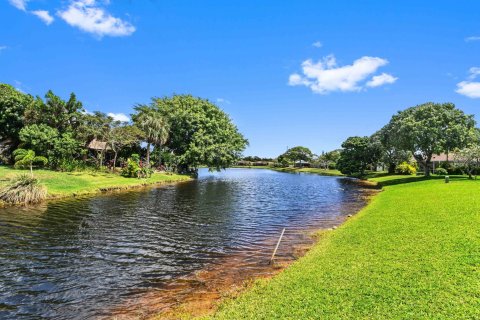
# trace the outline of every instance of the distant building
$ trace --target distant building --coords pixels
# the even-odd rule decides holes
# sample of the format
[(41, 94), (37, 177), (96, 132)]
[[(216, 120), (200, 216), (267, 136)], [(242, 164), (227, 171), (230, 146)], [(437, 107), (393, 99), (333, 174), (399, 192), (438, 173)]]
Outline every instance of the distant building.
[(305, 167), (311, 167), (311, 166), (310, 162), (308, 162), (303, 160), (299, 160), (294, 162), (294, 167), (302, 168)]
[(94, 139), (89, 143), (88, 148), (88, 149), (98, 151), (105, 151), (112, 150), (112, 149), (108, 144), (107, 142), (96, 140), (98, 139)]

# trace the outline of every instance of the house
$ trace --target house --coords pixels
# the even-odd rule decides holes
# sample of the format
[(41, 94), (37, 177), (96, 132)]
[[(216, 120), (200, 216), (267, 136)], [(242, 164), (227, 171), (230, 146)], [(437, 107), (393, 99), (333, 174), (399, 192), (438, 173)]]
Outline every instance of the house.
[[(454, 153), (449, 153), (448, 156), (445, 152), (440, 154), (436, 154), (432, 156), (431, 161), (431, 170), (435, 173), (435, 169), (441, 167), (441, 164), (444, 163), (448, 162), (452, 165), (458, 165), (460, 164)], [(425, 170), (422, 168), (424, 167), (422, 163), (417, 161), (418, 164), (421, 170)]]
[(312, 165), (308, 162), (303, 160), (299, 160), (294, 162), (294, 167), (302, 168), (305, 167), (309, 167)]
[(112, 150), (112, 149), (108, 144), (107, 142), (102, 141), (95, 139), (94, 139), (88, 144), (88, 148), (89, 150), (100, 151), (105, 151)]

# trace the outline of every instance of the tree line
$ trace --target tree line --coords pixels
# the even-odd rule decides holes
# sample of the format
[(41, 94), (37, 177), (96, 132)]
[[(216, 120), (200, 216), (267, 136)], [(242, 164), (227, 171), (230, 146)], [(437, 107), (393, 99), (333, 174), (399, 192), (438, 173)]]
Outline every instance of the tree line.
[[(228, 115), (210, 101), (189, 95), (175, 95), (168, 97), (152, 98), (150, 103), (136, 105), (130, 121), (126, 122), (117, 121), (103, 112), (87, 112), (73, 92), (66, 101), (50, 91), (46, 93), (44, 99), (20, 92), (8, 84), (0, 84), (0, 163), (13, 163), (16, 156), (22, 158), (28, 154), (28, 159), (41, 159), (50, 169), (70, 171), (86, 167), (101, 168), (108, 164), (113, 171), (119, 164), (126, 166), (129, 160), (139, 167), (149, 168), (158, 166), (167, 167), (173, 171), (184, 173), (196, 173), (200, 165), (206, 166), (213, 170), (218, 170), (231, 166), (239, 159), (248, 142), (233, 123)], [(25, 150), (14, 153), (18, 149)], [(108, 163), (105, 159), (109, 155)]]
[(421, 167), (427, 177), (433, 171), (432, 162), (433, 155), (446, 154), (447, 160), (441, 164), (442, 168), (436, 168), (437, 173), (443, 172), (453, 174), (468, 174), (471, 178), (474, 173), (480, 170), (480, 131), (476, 127), (476, 123), (473, 115), (467, 115), (452, 103), (435, 103), (430, 102), (408, 108), (395, 114), (387, 124), (370, 136), (356, 136), (348, 137), (342, 144), (340, 149), (315, 155), (311, 150), (303, 146), (297, 146), (289, 149), (270, 163), (274, 166), (285, 167), (297, 164), (301, 166), (303, 162), (310, 166), (326, 169), (337, 169), (344, 174), (351, 176), (362, 177), (370, 170), (376, 171), (380, 167), (390, 173), (411, 174), (416, 173), (417, 167)]
[(369, 137), (350, 137), (343, 142), (341, 155), (336, 166), (342, 173), (355, 176), (364, 176), (367, 169), (375, 169), (378, 164), (385, 165), (389, 173), (394, 173), (400, 164), (410, 163), (414, 160), (421, 165), (425, 175), (429, 176), (432, 171), (432, 157), (444, 153), (448, 156), (445, 165), (450, 171), (454, 170), (449, 161), (449, 157), (454, 158), (456, 163), (462, 163), (464, 171), (471, 174), (475, 162), (466, 159), (462, 154), (468, 153), (478, 147), (480, 140), (479, 130), (475, 127), (476, 123), (472, 115), (467, 115), (452, 103), (434, 103), (430, 102), (405, 109), (395, 114), (386, 125)]

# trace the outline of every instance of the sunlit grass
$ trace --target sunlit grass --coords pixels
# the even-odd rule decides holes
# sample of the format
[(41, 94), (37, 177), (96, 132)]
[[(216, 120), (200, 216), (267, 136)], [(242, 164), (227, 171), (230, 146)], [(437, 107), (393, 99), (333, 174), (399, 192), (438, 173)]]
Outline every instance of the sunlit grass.
[(426, 179), (422, 177), (390, 176), (376, 178), (377, 182), (384, 183), (395, 181), (395, 185), (386, 186), (367, 207), (336, 230), (325, 233), (318, 244), (302, 259), (273, 279), (259, 282), (250, 290), (236, 299), (224, 302), (213, 318), (218, 319), (480, 319), (480, 182), (468, 180), (463, 177), (453, 177), (450, 183), (445, 183), (442, 178)]
[[(156, 184), (186, 180), (191, 179), (184, 175), (156, 173), (147, 179), (126, 178), (116, 174), (99, 172), (61, 172), (46, 170), (34, 170), (35, 177), (39, 179), (41, 183), (47, 187), (49, 198), (54, 198), (93, 193), (107, 190), (124, 189), (146, 185)], [(28, 171), (14, 169), (10, 167), (0, 166), (0, 186), (5, 186), (12, 179), (19, 174), (25, 173)]]

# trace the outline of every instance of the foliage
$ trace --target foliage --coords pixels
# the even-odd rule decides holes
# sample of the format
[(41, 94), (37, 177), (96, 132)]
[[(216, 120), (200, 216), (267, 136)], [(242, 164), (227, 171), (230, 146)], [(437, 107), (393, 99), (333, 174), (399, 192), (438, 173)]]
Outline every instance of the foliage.
[(470, 179), (472, 179), (474, 174), (476, 175), (480, 168), (480, 144), (473, 144), (468, 147), (462, 149), (455, 152), (455, 161), (463, 164), (464, 168)]
[(336, 167), (336, 163), (337, 163), (339, 159), (341, 154), (341, 150), (332, 150), (334, 151), (326, 152), (322, 152), (322, 154), (317, 157), (314, 157), (313, 162), (314, 166), (320, 167), (324, 169), (335, 169)]
[(47, 189), (38, 182), (40, 181), (32, 176), (25, 175), (20, 175), (15, 178), (6, 186), (0, 188), (0, 200), (6, 203), (15, 204), (29, 204), (38, 203), (46, 199), (47, 193)]
[(379, 148), (378, 144), (372, 143), (372, 140), (368, 137), (349, 137), (342, 145), (343, 150), (337, 163), (337, 169), (344, 174), (352, 176), (363, 176), (368, 167), (375, 164), (380, 159), (381, 151)]
[(15, 167), (17, 168), (28, 167), (30, 170), (32, 178), (33, 176), (33, 164), (35, 163), (39, 163), (45, 165), (49, 162), (48, 161), (45, 157), (41, 156), (36, 156), (35, 152), (32, 150), (18, 149), (13, 152), (13, 154), (15, 161)]
[(138, 155), (133, 153), (132, 157), (127, 159), (127, 162), (124, 168), (122, 169), (121, 174), (122, 176), (132, 178), (130, 177), (141, 178), (149, 178), (153, 174), (153, 170), (148, 166), (144, 165), (140, 160)]
[(5, 84), (0, 84), (0, 141), (7, 139), (11, 139), (15, 142), (18, 142), (18, 136), (19, 132), (23, 126), (23, 115), (25, 110), (33, 101), (33, 97), (17, 90), (12, 86)]
[(390, 123), (389, 123), (376, 133), (372, 135), (371, 139), (375, 141), (380, 144), (381, 152), (381, 156), (380, 160), (387, 166), (388, 173), (393, 174), (397, 165), (403, 162), (409, 162), (411, 159), (411, 152), (407, 150), (402, 150), (399, 145), (398, 138), (394, 130), (394, 126)]
[(466, 115), (453, 104), (449, 103), (438, 104), (429, 102), (418, 106), (409, 108), (393, 116), (389, 124), (391, 134), (395, 137), (395, 146), (402, 150), (410, 150), (417, 160), (424, 164), (426, 176), (430, 174), (431, 159), (433, 155), (451, 151), (455, 148), (463, 148), (468, 144), (473, 134), (475, 122), (472, 115)]
[(78, 155), (82, 154), (82, 143), (77, 140), (70, 131), (60, 134), (57, 129), (44, 124), (32, 124), (21, 129), (20, 134), (21, 146), (32, 150), (36, 153), (44, 156), (49, 159), (49, 162), (52, 168), (57, 168), (61, 162), (67, 161), (71, 161)]
[(74, 131), (81, 125), (81, 121), (84, 110), (81, 102), (77, 100), (75, 94), (71, 93), (68, 101), (65, 101), (58, 96), (56, 96), (50, 89), (45, 96), (45, 102), (44, 102), (37, 98), (36, 103), (29, 105), (25, 112), (25, 125), (37, 124), (38, 125), (43, 124), (49, 127), (56, 129), (59, 133), (70, 132)]
[(188, 95), (173, 95), (175, 96), (154, 99), (151, 108), (153, 108), (166, 118), (170, 126), (170, 134), (165, 146), (174, 154), (178, 172), (197, 172), (199, 165), (205, 165), (211, 170), (221, 170), (234, 164), (240, 157), (243, 150), (248, 145), (247, 141), (232, 122), (228, 115), (210, 101)]
[(297, 147), (290, 148), (284, 153), (277, 158), (278, 161), (283, 164), (288, 163), (295, 163), (296, 161), (300, 161), (311, 162), (314, 156), (312, 152), (309, 148), (301, 146), (295, 146)]
[(441, 168), (436, 168), (435, 170), (435, 174), (438, 175), (439, 175), (443, 176), (448, 175), (448, 171), (446, 169), (439, 167)]
[(156, 109), (146, 105), (139, 105), (135, 107), (136, 114), (133, 115), (133, 120), (136, 126), (142, 130), (143, 134), (143, 139), (147, 142), (146, 155), (146, 161), (148, 167), (150, 164), (150, 148), (152, 144), (157, 147), (160, 147), (165, 144), (169, 136), (170, 125), (169, 124), (166, 117)]
[(139, 142), (142, 136), (142, 132), (137, 126), (121, 124), (117, 122), (112, 127), (108, 134), (106, 139), (114, 152), (113, 167), (114, 169), (116, 166), (116, 164), (118, 153), (128, 146), (139, 144)]
[(396, 166), (395, 171), (396, 174), (405, 175), (415, 175), (417, 171), (416, 167), (406, 162), (402, 162), (402, 163)]

